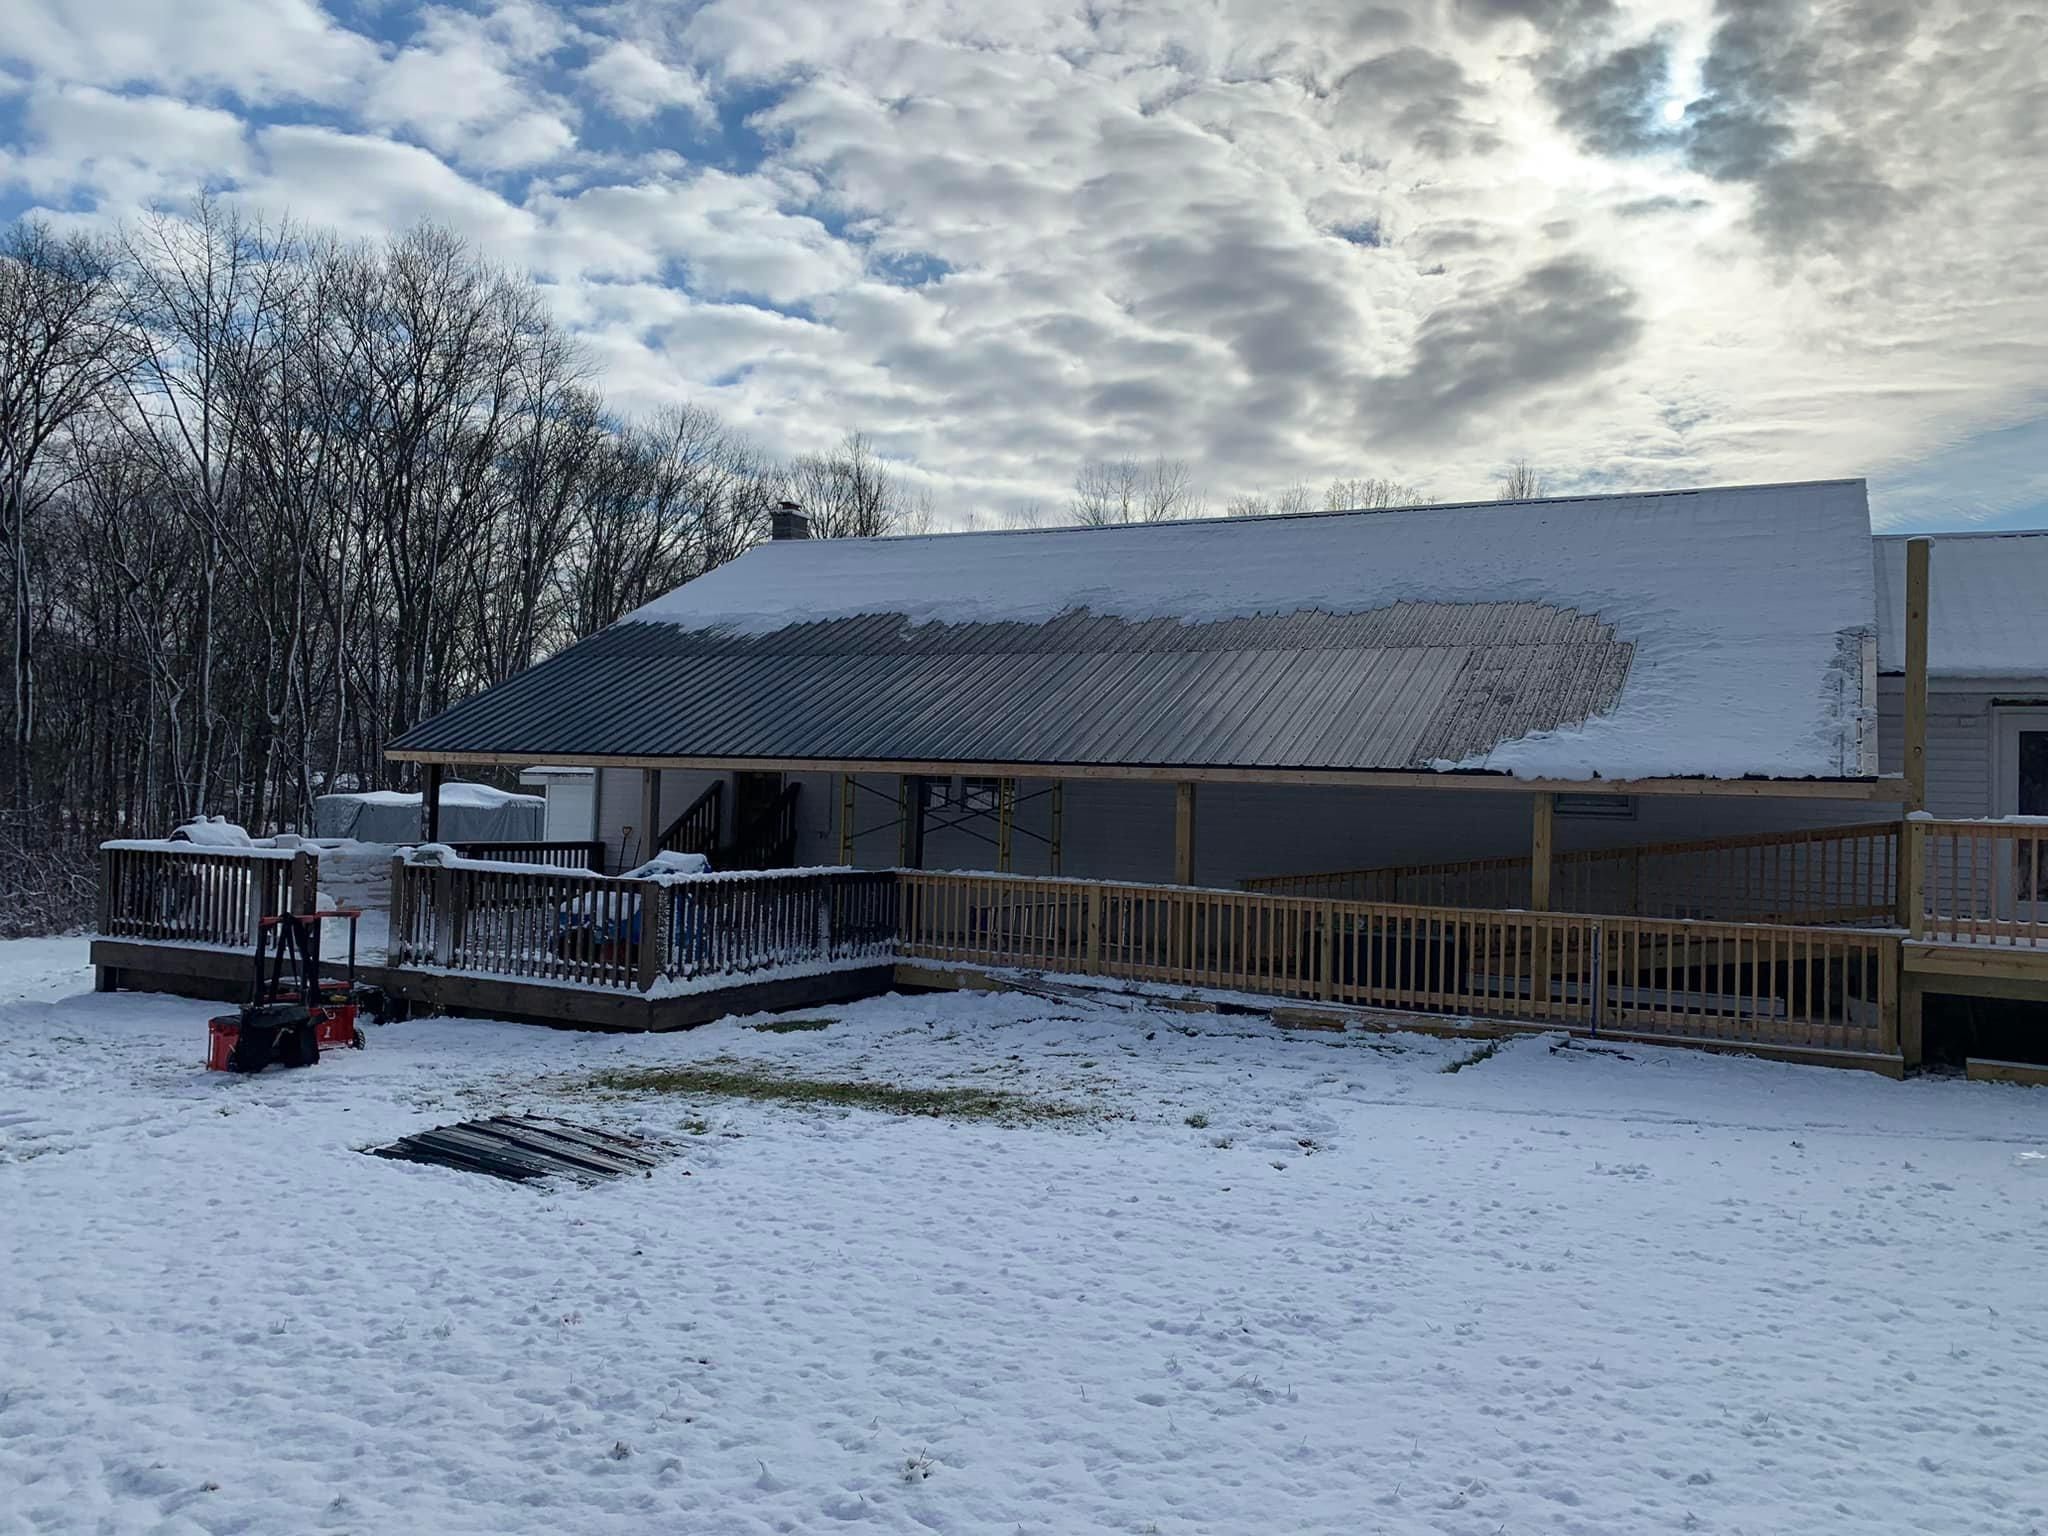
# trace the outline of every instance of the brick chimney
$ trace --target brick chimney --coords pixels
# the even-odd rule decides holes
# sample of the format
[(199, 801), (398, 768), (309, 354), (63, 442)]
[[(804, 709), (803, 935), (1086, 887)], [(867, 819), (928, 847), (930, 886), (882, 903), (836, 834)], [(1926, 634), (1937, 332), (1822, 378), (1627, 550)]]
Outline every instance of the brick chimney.
[(776, 541), (811, 538), (810, 521), (798, 503), (791, 501), (781, 501), (771, 516), (771, 540)]

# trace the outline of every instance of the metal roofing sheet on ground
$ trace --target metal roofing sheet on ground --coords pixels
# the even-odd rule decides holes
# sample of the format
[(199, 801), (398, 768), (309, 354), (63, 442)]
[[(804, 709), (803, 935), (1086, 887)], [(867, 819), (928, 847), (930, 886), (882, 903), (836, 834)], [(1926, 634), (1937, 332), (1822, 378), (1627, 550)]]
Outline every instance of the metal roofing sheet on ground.
[(1860, 481), (1095, 530), (786, 543), (760, 547), (549, 661), (405, 733), (396, 753), (1406, 771), (1454, 764), (1554, 777), (1851, 776), (1870, 771), (1861, 653), (1875, 630), (1868, 514)]

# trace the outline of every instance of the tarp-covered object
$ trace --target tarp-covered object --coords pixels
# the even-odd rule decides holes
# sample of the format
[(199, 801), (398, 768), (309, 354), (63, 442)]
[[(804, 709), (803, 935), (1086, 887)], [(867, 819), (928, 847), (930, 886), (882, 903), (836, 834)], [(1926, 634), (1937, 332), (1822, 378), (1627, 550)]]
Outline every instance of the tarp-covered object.
[[(440, 798), (440, 837), (449, 842), (500, 841), (539, 841), (545, 837), (545, 801), (543, 797), (511, 793), (480, 784), (452, 782), (442, 784)], [(362, 842), (387, 844), (416, 842), (423, 836), (421, 794), (392, 791), (328, 794), (316, 798), (314, 836), (324, 838), (352, 838)]]

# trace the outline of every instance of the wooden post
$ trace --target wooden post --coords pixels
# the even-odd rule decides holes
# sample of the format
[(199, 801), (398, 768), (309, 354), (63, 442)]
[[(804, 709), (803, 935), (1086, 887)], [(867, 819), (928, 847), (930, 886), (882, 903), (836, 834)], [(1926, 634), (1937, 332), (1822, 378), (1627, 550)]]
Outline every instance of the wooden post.
[(432, 843), (440, 842), (440, 792), (445, 769), (440, 763), (428, 763), (422, 767), (422, 795), (423, 799), (422, 828), (423, 842)]
[(1910, 1069), (1917, 1068), (1922, 1064), (1923, 1048), (1923, 1009), (1924, 983), (1922, 978), (1902, 968), (1899, 992), (1899, 1050), (1905, 1066)]
[(854, 776), (850, 774), (840, 774), (839, 838), (839, 865), (848, 867), (852, 866), (854, 855), (854, 826), (856, 786)]
[(1062, 873), (1063, 857), (1064, 780), (1055, 780), (1050, 789), (1050, 810), (1049, 873), (1056, 876)]
[(1098, 884), (1088, 886), (1086, 901), (1086, 967), (1088, 974), (1100, 974), (1101, 968), (1103, 913), (1102, 887)]
[(911, 777), (907, 775), (899, 775), (899, 855), (897, 863), (899, 868), (909, 868), (912, 864), (912, 835), (911, 822), (913, 794)]
[(409, 886), (405, 878), (406, 863), (402, 855), (392, 859), (387, 910), (386, 964), (394, 967), (412, 959), (410, 952), (411, 917), (409, 899)]
[(1176, 784), (1176, 831), (1174, 883), (1181, 886), (1194, 885), (1194, 856), (1196, 813), (1196, 784), (1189, 781), (1182, 781)]
[(643, 993), (650, 992), (663, 973), (663, 964), (666, 954), (666, 921), (669, 887), (655, 881), (635, 882), (639, 916), (639, 935), (636, 978), (638, 989)]
[(1532, 829), (1529, 907), (1535, 911), (1551, 911), (1554, 831), (1554, 794), (1540, 791), (1534, 797)]
[(998, 780), (998, 821), (997, 850), (998, 872), (1009, 873), (1012, 868), (1012, 850), (1016, 787), (1016, 779), (1005, 777)]
[(641, 827), (639, 854), (634, 864), (648, 862), (659, 850), (659, 840), (662, 830), (659, 823), (660, 807), (660, 769), (642, 769), (640, 817)]
[(455, 933), (456, 871), (438, 867), (432, 870), (430, 877), (430, 895), (433, 923), (433, 942), (431, 958), (435, 965), (445, 967), (452, 963), (456, 941)]
[(1925, 537), (1908, 540), (1906, 551), (1906, 607), (1903, 769), (1907, 792), (1906, 811), (1925, 810), (1926, 792), (1926, 738), (1928, 703), (1928, 658), (1930, 603), (1929, 581), (1931, 541)]
[(1899, 896), (1898, 926), (1905, 928), (1911, 940), (1918, 941), (1925, 937), (1926, 915), (1927, 826), (1925, 822), (1910, 817), (1901, 823), (1897, 857)]
[(318, 860), (316, 855), (299, 850), (292, 855), (289, 878), (291, 911), (295, 913), (308, 913), (317, 910), (317, 890)]

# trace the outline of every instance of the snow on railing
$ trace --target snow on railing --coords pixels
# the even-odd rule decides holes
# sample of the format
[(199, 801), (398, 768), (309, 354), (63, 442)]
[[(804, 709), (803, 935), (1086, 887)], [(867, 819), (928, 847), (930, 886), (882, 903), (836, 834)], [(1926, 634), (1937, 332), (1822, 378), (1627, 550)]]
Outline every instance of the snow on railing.
[(660, 873), (643, 878), (613, 878), (547, 866), (502, 864), (422, 850), (394, 864), (393, 962), (445, 972), (653, 993), (893, 961), (895, 940), (894, 872), (829, 869), (723, 874)]
[(101, 844), (98, 931), (103, 937), (212, 947), (253, 948), (263, 917), (311, 907), (317, 868), (316, 856), (299, 849), (201, 845), (185, 841), (122, 839)]

